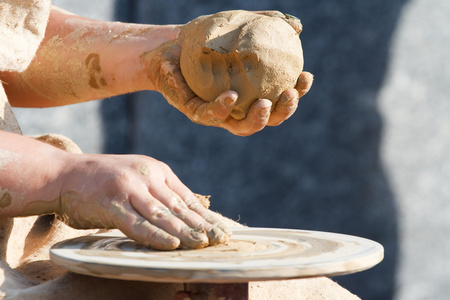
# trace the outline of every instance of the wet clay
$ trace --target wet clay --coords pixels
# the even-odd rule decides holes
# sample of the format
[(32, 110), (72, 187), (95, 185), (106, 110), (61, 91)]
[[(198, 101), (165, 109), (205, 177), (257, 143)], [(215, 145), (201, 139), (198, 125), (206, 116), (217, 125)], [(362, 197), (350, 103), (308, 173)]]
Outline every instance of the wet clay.
[(183, 42), (180, 60), (181, 71), (187, 83), (194, 93), (206, 101), (211, 102), (220, 94), (228, 90), (234, 90), (240, 95), (231, 116), (236, 119), (243, 119), (247, 114), (250, 106), (258, 99), (268, 99), (275, 103), (286, 89), (294, 88), (303, 67), (303, 53), (301, 44), (297, 31), (279, 16), (270, 16), (244, 11), (227, 11), (208, 16), (203, 16), (192, 21), (183, 28), (181, 35)]

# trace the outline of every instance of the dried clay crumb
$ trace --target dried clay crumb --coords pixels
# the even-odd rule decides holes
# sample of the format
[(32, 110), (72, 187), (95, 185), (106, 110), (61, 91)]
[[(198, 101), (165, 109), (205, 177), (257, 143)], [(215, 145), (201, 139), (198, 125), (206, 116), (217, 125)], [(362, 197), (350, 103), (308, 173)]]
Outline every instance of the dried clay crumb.
[(208, 209), (210, 206), (210, 200), (211, 196), (210, 195), (206, 196), (199, 194), (194, 194), (201, 204), (202, 206)]

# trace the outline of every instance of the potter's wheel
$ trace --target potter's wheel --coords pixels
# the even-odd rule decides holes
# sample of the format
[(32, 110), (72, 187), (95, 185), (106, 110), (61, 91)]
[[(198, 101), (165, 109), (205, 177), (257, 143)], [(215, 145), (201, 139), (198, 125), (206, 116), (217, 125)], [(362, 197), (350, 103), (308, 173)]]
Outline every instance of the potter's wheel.
[(100, 234), (76, 238), (54, 245), (50, 252), (53, 262), (73, 272), (93, 276), (118, 279), (163, 282), (212, 282), (216, 283), (241, 282), (260, 280), (273, 280), (319, 276), (332, 276), (352, 273), (368, 269), (379, 263), (383, 258), (383, 247), (376, 242), (358, 237), (324, 232), (282, 229), (233, 227), (233, 234), (228, 244), (192, 250), (156, 251), (141, 246), (124, 236), (117, 233), (111, 234)]

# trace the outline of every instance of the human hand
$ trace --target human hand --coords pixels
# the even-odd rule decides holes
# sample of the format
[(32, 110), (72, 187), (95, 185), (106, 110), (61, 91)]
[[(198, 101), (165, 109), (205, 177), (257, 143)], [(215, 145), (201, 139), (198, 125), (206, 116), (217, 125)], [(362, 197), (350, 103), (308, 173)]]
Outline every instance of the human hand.
[(60, 198), (60, 207), (58, 213), (62, 220), (72, 227), (80, 229), (99, 228), (117, 228), (129, 237), (144, 245), (157, 249), (164, 250), (176, 249), (181, 246), (191, 248), (199, 248), (228, 241), (229, 233), (225, 227), (221, 216), (203, 207), (192, 192), (179, 180), (167, 165), (149, 157), (143, 156), (85, 155), (72, 155), (73, 158), (62, 174), (63, 178), (63, 186)]
[[(273, 109), (271, 100), (261, 99), (254, 102), (245, 119), (237, 120), (230, 116), (239, 95), (233, 91), (224, 92), (211, 102), (205, 101), (197, 96), (188, 86), (182, 74), (180, 66), (180, 58), (182, 42), (182, 36), (170, 42), (162, 45), (154, 51), (147, 53), (146, 61), (149, 66), (148, 77), (153, 82), (155, 89), (162, 93), (170, 104), (186, 115), (190, 120), (201, 125), (221, 127), (236, 135), (247, 136), (262, 130), (266, 126), (277, 126), (290, 117), (297, 108), (299, 99), (309, 91), (313, 81), (313, 75), (308, 72), (301, 72), (296, 87), (285, 91)], [(297, 19), (286, 16), (286, 20), (296, 31), (301, 30), (301, 24)], [(266, 14), (282, 13), (269, 11), (259, 13)]]
[(298, 107), (299, 98), (306, 94), (309, 90), (313, 81), (313, 75), (308, 72), (302, 72), (299, 78), (295, 89), (289, 89), (283, 92), (280, 98), (276, 103), (272, 110), (272, 102), (267, 99), (259, 99), (253, 103), (246, 118), (239, 120), (233, 118), (230, 115), (236, 103), (238, 95), (235, 91), (228, 91), (221, 94), (217, 99), (212, 102), (207, 102), (196, 96), (192, 97), (185, 105), (181, 111), (185, 113), (191, 120), (197, 123), (208, 126), (214, 126), (223, 128), (235, 135), (242, 136), (248, 136), (260, 131), (266, 126), (277, 126), (292, 116)]

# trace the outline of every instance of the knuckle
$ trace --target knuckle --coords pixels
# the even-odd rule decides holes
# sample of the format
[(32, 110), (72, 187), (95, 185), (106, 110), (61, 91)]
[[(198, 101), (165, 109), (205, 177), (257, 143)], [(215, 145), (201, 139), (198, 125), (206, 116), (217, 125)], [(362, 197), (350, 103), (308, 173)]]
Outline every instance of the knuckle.
[(171, 173), (172, 171), (169, 165), (161, 161), (157, 161), (156, 164), (159, 169), (165, 173)]
[[(114, 183), (117, 189), (118, 188), (119, 190), (123, 189), (123, 187), (127, 186), (133, 182), (134, 172), (131, 170), (125, 170), (113, 178), (112, 183)], [(117, 190), (112, 190), (117, 192), (119, 191)]]
[(172, 208), (171, 210), (172, 214), (179, 217), (183, 217), (186, 212), (188, 208), (184, 202), (179, 199), (176, 198), (174, 201), (175, 201), (175, 203)]
[(164, 207), (155, 207), (150, 209), (150, 213), (152, 218), (155, 219), (160, 219), (165, 218), (171, 215), (172, 215), (172, 213), (168, 208)]

